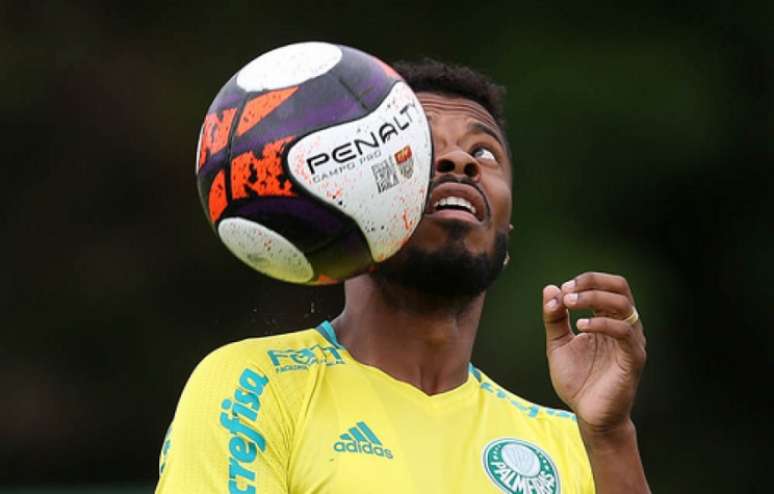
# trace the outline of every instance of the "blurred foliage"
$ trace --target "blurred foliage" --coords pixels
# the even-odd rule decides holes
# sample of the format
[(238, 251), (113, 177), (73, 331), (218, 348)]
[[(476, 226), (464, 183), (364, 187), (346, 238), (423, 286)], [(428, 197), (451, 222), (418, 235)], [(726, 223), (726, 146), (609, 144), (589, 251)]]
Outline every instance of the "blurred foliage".
[(571, 2), (528, 5), (513, 3), (346, 3), (68, 2), (5, 2), (0, 8), (0, 55), (7, 69), (0, 73), (0, 118), (6, 167), (0, 250), (7, 262), (0, 290), (3, 335), (0, 362), (0, 485), (154, 481), (158, 450), (179, 393), (193, 366), (209, 351), (229, 341), (310, 326), (336, 315), (342, 304), (340, 288), (299, 288), (261, 278), (229, 255), (208, 228), (196, 196), (193, 175), (194, 145), (203, 114), (218, 89), (236, 70), (259, 53), (290, 42), (315, 39), (349, 44), (389, 61), (427, 56), (473, 65), (508, 86), (509, 137), (516, 159), (511, 265), (489, 295), (473, 361), (496, 380), (528, 399), (559, 407), (547, 375), (539, 303), (542, 285), (561, 282), (584, 270), (616, 271), (630, 278), (649, 337), (649, 360), (635, 411), (643, 456), (654, 492), (760, 492), (770, 426), (764, 412), (772, 359), (772, 235), (768, 209), (774, 148), (774, 12), (769, 2), (689, 2), (673, 3), (634, 2), (627, 8), (595, 8)]

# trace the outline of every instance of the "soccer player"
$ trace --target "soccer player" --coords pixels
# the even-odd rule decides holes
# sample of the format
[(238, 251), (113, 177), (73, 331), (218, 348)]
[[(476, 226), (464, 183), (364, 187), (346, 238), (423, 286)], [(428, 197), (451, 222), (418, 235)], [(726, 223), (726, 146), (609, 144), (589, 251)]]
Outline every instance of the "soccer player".
[[(237, 342), (214, 351), (197, 366), (184, 390), (161, 452), (158, 494), (237, 493), (494, 493), (547, 494), (648, 492), (630, 412), (645, 359), (645, 338), (628, 284), (621, 276), (589, 272), (543, 290), (542, 306), (551, 379), (556, 392), (574, 413), (539, 406), (505, 390), (469, 362), (488, 287), (506, 265), (512, 201), (512, 166), (502, 118), (501, 89), (483, 76), (467, 68), (424, 62), (396, 66), (418, 95), (431, 124), (435, 153), (434, 172), (425, 216), (406, 246), (376, 271), (345, 282), (346, 307), (336, 319), (304, 331)], [(578, 320), (576, 329), (570, 327), (569, 310), (592, 309), (595, 316)]]

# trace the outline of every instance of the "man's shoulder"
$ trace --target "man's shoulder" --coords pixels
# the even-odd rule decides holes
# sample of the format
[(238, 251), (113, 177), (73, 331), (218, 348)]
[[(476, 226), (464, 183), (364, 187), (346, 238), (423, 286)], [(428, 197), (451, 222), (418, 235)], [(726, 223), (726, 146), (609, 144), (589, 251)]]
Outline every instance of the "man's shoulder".
[(301, 405), (307, 397), (312, 384), (316, 367), (341, 360), (341, 354), (336, 351), (336, 342), (330, 342), (318, 327), (288, 333), (263, 337), (250, 338), (224, 345), (211, 352), (196, 365), (183, 390), (178, 406), (178, 415), (192, 415), (191, 411), (203, 408), (216, 408), (224, 403), (239, 401), (240, 397), (251, 395), (263, 405), (275, 404), (289, 412)]
[(556, 427), (562, 428), (567, 427), (571, 430), (577, 429), (577, 418), (572, 412), (540, 405), (530, 401), (502, 387), (480, 370), (473, 368), (472, 371), (479, 383), (480, 392), (484, 399), (492, 401), (495, 407), (504, 409), (537, 425)]

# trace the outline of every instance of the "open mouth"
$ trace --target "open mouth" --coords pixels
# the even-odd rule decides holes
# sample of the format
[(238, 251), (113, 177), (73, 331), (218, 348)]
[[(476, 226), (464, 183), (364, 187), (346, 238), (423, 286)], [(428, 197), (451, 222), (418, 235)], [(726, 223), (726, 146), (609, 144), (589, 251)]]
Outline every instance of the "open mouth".
[(428, 206), (427, 214), (454, 219), (458, 219), (480, 223), (490, 216), (485, 198), (475, 186), (457, 182), (443, 182), (433, 188)]

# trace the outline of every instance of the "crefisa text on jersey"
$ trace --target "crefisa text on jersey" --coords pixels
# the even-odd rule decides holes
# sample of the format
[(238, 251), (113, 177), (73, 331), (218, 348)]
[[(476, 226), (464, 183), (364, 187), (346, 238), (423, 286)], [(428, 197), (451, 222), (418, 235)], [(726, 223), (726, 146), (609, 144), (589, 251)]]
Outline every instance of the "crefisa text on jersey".
[(266, 448), (266, 441), (263, 435), (248, 424), (256, 421), (261, 406), (260, 397), (269, 379), (248, 367), (242, 373), (239, 378), (239, 386), (235, 389), (233, 397), (224, 399), (221, 405), (220, 424), (230, 432), (228, 468), (229, 473), (228, 492), (234, 494), (255, 494), (256, 490), (254, 483), (256, 478), (256, 473), (250, 464), (254, 462), (260, 449), (262, 453)]
[[(306, 159), (306, 163), (313, 177), (313, 181), (317, 183), (348, 170), (354, 169), (358, 165), (371, 161), (382, 156), (381, 147), (391, 138), (400, 134), (415, 122), (411, 114), (417, 112), (416, 103), (410, 102), (404, 106), (392, 117), (391, 121), (384, 122), (375, 130), (367, 131), (367, 139), (356, 138), (334, 147), (330, 151), (316, 154)], [(328, 166), (323, 170), (316, 170), (319, 166), (337, 164), (333, 167)]]

